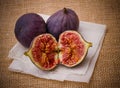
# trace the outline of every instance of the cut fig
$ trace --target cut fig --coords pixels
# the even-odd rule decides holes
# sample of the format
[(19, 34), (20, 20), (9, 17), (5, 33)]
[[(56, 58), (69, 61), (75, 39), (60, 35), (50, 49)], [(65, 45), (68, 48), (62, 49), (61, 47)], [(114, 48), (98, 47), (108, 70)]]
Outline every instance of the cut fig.
[(92, 43), (90, 43), (86, 42), (78, 32), (74, 31), (67, 31), (63, 32), (60, 36), (59, 41), (59, 52), (60, 50), (59, 54), (59, 58), (61, 63), (62, 64), (68, 67), (73, 67), (77, 65), (81, 62), (82, 62), (88, 51), (88, 48), (92, 46)]
[(29, 57), (31, 60), (35, 65), (43, 70), (50, 70), (54, 68), (55, 68), (58, 63), (58, 53), (57, 42), (55, 38), (50, 34), (42, 34), (38, 36), (34, 39), (30, 48), (26, 53), (25, 51), (25, 55), (29, 56)]
[(26, 53), (25, 51), (25, 55), (29, 56), (31, 60), (35, 65), (43, 70), (50, 70), (56, 67), (59, 62), (65, 66), (69, 67), (73, 67), (77, 65), (81, 62), (82, 62), (86, 55), (88, 51), (88, 48), (92, 46), (92, 43), (89, 43), (85, 41), (79, 33), (75, 31), (69, 31), (71, 30), (63, 32), (60, 36), (57, 44), (57, 40), (50, 34), (42, 34), (36, 37), (35, 38), (32, 43), (31, 47), (30, 48)]

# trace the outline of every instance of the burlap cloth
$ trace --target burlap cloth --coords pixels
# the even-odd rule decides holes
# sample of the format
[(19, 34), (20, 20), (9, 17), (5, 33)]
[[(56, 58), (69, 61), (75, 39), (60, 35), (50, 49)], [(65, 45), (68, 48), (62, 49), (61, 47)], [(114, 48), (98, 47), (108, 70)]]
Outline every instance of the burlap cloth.
[[(25, 0), (0, 0), (0, 88), (120, 88), (120, 1), (118, 0)], [(56, 11), (63, 8), (68, 7), (74, 10), (75, 10), (79, 17), (79, 19), (85, 21), (98, 23), (107, 25), (107, 31), (101, 51), (95, 67), (94, 73), (89, 84), (76, 82), (66, 81), (63, 82), (50, 80), (39, 78), (34, 77), (30, 75), (27, 75), (19, 73), (11, 72), (8, 69), (9, 64), (10, 66), (11, 60), (9, 60), (7, 56), (9, 51), (14, 45), (17, 41), (14, 35), (14, 26), (16, 21), (18, 17), (25, 13), (32, 12), (46, 14), (50, 15)]]

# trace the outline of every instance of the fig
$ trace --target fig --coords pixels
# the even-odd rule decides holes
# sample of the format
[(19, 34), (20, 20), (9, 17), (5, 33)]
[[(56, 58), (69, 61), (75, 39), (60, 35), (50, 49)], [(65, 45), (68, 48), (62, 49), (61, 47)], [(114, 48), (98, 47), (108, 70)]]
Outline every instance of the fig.
[(25, 55), (29, 56), (31, 60), (37, 67), (42, 69), (45, 70), (50, 70), (56, 67), (58, 63), (58, 53), (57, 42), (55, 38), (50, 34), (42, 34), (38, 36), (34, 39), (30, 48), (26, 53), (25, 51)]
[(92, 43), (86, 42), (78, 32), (69, 30), (70, 31), (66, 31), (60, 34), (60, 36), (58, 42), (57, 41), (54, 36), (48, 33), (39, 35), (40, 36), (35, 37), (35, 38), (32, 43), (30, 49), (26, 52), (25, 53), (26, 56), (30, 56), (29, 57), (34, 64), (38, 67), (43, 70), (51, 70), (56, 67), (59, 63), (65, 66), (69, 67), (73, 67), (77, 65), (82, 62), (86, 55), (88, 51), (88, 48), (92, 46)]
[(64, 8), (64, 9), (58, 11), (49, 17), (47, 21), (47, 32), (51, 34), (58, 40), (59, 39), (59, 35), (63, 32), (67, 30), (78, 30), (79, 24), (79, 20), (77, 14), (76, 14), (74, 10), (73, 12), (73, 10), (68, 8)]
[(25, 14), (18, 18), (18, 20), (16, 22), (14, 31), (15, 35), (15, 36), (20, 43), (25, 47), (29, 48), (30, 45), (32, 40), (37, 36), (41, 34), (46, 33), (46, 26), (45, 22), (42, 17), (35, 13), (29, 13)]
[(60, 36), (59, 41), (58, 40), (59, 46), (58, 45), (59, 49), (60, 53), (59, 51), (59, 57), (61, 64), (62, 64), (68, 67), (73, 67), (77, 65), (82, 62), (86, 55), (88, 51), (88, 48), (92, 46), (92, 43), (88, 42), (86, 42), (78, 32), (74, 31), (67, 31), (63, 32)]

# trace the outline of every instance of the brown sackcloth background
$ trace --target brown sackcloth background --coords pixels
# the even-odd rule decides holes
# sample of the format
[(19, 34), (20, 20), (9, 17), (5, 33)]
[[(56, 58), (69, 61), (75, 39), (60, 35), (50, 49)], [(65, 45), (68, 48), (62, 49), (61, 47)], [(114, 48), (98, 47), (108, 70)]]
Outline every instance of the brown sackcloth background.
[[(120, 0), (0, 0), (0, 88), (120, 88)], [(73, 9), (78, 15), (80, 20), (85, 21), (98, 23), (107, 25), (107, 31), (99, 57), (96, 64), (94, 72), (89, 84), (85, 83), (75, 82), (69, 81), (59, 82), (61, 81), (50, 80), (34, 77), (30, 75), (23, 74), (9, 71), (8, 67), (12, 61), (7, 57), (8, 55), (9, 50), (14, 46), (17, 41), (14, 35), (14, 26), (17, 19), (22, 15), (26, 13), (32, 12), (46, 14), (50, 15), (57, 11), (58, 10), (63, 8), (66, 7)]]

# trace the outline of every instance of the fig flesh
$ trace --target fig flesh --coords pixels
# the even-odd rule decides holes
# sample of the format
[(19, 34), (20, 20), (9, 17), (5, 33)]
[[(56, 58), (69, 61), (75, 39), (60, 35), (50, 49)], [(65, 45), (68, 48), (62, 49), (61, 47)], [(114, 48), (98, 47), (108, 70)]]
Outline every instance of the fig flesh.
[(85, 41), (79, 33), (75, 31), (67, 31), (63, 32), (60, 36), (59, 41), (59, 47), (58, 45), (59, 49), (60, 53), (59, 51), (59, 57), (61, 64), (62, 64), (68, 67), (73, 67), (77, 65), (82, 62), (86, 55), (88, 51), (88, 48), (92, 46), (92, 44)]
[(25, 55), (29, 56), (31, 60), (35, 65), (43, 70), (50, 70), (54, 68), (55, 68), (58, 63), (58, 55), (57, 48), (58, 50), (57, 46), (57, 42), (55, 38), (50, 34), (42, 34), (38, 36), (33, 40), (32, 45), (30, 48), (31, 49), (27, 52), (25, 52)]
[(47, 21), (47, 32), (51, 34), (58, 40), (59, 39), (59, 35), (63, 32), (67, 30), (76, 30), (77, 32), (79, 25), (79, 20), (77, 14), (75, 13), (76, 12), (68, 8), (64, 8), (64, 9), (58, 11), (49, 17)]
[(29, 13), (22, 15), (16, 22), (14, 32), (17, 39), (23, 46), (28, 48), (30, 45), (32, 40), (37, 36), (41, 34), (46, 33), (46, 25), (42, 17), (35, 13)]

